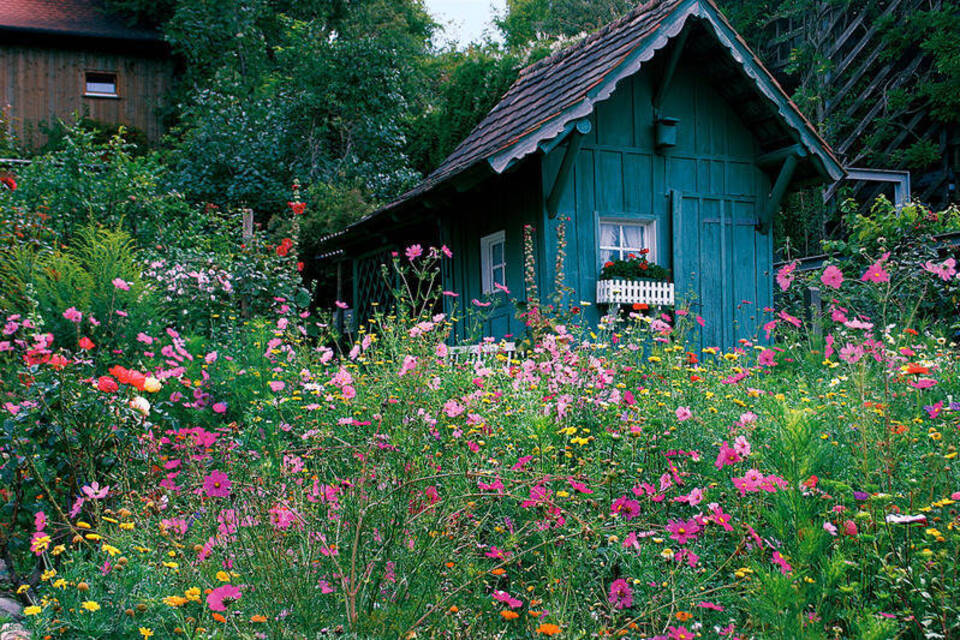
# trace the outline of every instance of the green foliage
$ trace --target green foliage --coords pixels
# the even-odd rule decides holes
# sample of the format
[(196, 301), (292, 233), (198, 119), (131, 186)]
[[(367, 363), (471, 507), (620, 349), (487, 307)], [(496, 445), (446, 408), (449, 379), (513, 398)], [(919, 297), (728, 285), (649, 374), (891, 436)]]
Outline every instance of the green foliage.
[(554, 38), (563, 36), (568, 37), (595, 30), (612, 21), (636, 6), (631, 0), (507, 0), (506, 13), (495, 22), (505, 38), (506, 44), (511, 47), (524, 47), (537, 40)]
[(600, 279), (625, 279), (629, 280), (644, 279), (663, 281), (668, 281), (672, 278), (670, 270), (648, 261), (646, 255), (647, 250), (643, 250), (639, 257), (629, 254), (626, 259), (619, 259), (610, 261), (604, 264), (600, 273)]

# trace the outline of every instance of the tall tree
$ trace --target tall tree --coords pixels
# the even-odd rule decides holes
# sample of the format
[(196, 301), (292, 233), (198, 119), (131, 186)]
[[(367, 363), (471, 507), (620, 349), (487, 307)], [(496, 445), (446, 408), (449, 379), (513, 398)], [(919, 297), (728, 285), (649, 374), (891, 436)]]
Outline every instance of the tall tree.
[(568, 37), (595, 30), (627, 12), (638, 3), (633, 0), (507, 0), (505, 14), (495, 21), (509, 47), (522, 47), (534, 41), (559, 37)]

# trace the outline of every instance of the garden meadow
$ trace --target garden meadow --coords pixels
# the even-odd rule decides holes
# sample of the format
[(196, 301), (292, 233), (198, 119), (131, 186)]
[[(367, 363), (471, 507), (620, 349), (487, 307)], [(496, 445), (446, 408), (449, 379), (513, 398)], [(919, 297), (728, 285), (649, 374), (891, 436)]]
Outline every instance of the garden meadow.
[[(687, 349), (702, 320), (689, 309), (625, 309), (592, 327), (578, 324), (579, 300), (523, 301), (527, 331), (510, 351), (494, 343), (480, 356), (457, 352), (446, 340), (453, 326), (484, 312), (485, 300), (455, 300), (452, 313), (437, 312), (444, 293), (424, 286), (452, 256), (446, 247), (409, 246), (385, 266), (399, 284), (393, 305), (376, 313), (355, 336), (337, 335), (328, 314), (311, 308), (299, 278), (298, 217), (304, 209), (295, 192), (270, 229), (242, 238), (238, 213), (191, 206), (148, 180), (156, 168), (116, 147), (98, 172), (85, 173), (81, 163), (38, 161), (0, 188), (3, 324), (0, 339), (0, 546), (10, 590), (23, 607), (15, 622), (35, 638), (540, 638), (951, 638), (960, 633), (958, 425), (960, 421), (960, 358), (949, 326), (959, 286), (955, 259), (937, 252), (932, 236), (960, 226), (958, 213), (877, 204), (871, 216), (848, 212), (854, 239), (821, 268), (804, 272), (791, 262), (777, 272), (778, 308), (760, 310), (756, 338), (728, 351)], [(819, 316), (803, 308), (802, 290), (819, 286), (825, 304)], [(71, 153), (101, 154), (82, 139)]]

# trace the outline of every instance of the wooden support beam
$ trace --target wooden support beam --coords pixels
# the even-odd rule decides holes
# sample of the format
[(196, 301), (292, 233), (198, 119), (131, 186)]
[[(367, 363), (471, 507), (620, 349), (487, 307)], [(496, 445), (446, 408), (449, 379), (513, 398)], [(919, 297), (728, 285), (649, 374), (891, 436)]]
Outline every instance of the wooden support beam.
[(561, 165), (555, 178), (546, 201), (547, 216), (552, 219), (556, 216), (559, 203), (572, 171), (577, 156), (582, 145), (584, 136), (591, 131), (592, 125), (588, 119), (581, 119), (570, 132)]
[(785, 158), (778, 176), (765, 205), (757, 225), (757, 230), (764, 234), (769, 233), (772, 223), (773, 218), (779, 208), (782, 199), (789, 185), (800, 158), (799, 155), (791, 153)]
[(779, 163), (794, 155), (801, 157), (806, 156), (806, 150), (799, 144), (795, 144), (759, 156), (756, 161), (757, 165), (763, 167)]
[(684, 48), (690, 30), (688, 29), (681, 31), (674, 44), (665, 70), (653, 99), (654, 115), (655, 119), (659, 118), (659, 111), (660, 107), (675, 73), (676, 68)]

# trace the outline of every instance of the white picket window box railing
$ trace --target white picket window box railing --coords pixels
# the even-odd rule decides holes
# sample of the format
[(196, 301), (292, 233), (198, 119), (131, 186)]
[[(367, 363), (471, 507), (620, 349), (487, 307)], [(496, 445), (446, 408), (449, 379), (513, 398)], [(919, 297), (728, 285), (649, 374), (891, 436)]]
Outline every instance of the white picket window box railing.
[(646, 304), (652, 306), (673, 306), (675, 301), (675, 288), (673, 282), (668, 282), (642, 279), (634, 280), (612, 279), (597, 281), (597, 304)]

